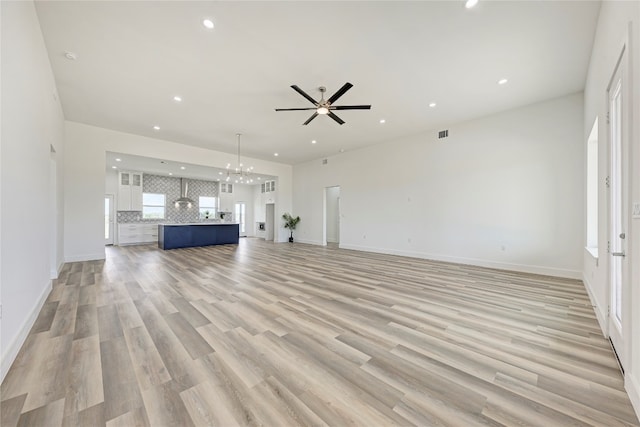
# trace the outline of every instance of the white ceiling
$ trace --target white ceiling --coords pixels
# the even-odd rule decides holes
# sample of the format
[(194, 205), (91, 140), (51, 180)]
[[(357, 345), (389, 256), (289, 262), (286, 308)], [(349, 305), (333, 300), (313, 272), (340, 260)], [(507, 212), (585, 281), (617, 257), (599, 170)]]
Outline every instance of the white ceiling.
[[(137, 2), (109, 1), (37, 2), (37, 10), (67, 120), (233, 153), (237, 150), (235, 133), (242, 132), (242, 155), (293, 164), (444, 127), (459, 122), (583, 90), (600, 3), (592, 1), (481, 1), (474, 9), (465, 9), (463, 1), (352, 1), (319, 1)], [(328, 117), (318, 117), (307, 126), (301, 126), (311, 112), (274, 112), (274, 108), (309, 107), (310, 103), (288, 86), (295, 84), (318, 99), (317, 87), (326, 85), (329, 96), (348, 81), (355, 85), (336, 105), (372, 104), (372, 110), (336, 112), (347, 123), (341, 126)], [(202, 25), (203, 18), (212, 18), (216, 28), (207, 31)], [(65, 58), (66, 50), (77, 54), (75, 62)], [(175, 94), (184, 98), (180, 104), (172, 100)], [(504, 86), (496, 83), (503, 77), (509, 80)]]

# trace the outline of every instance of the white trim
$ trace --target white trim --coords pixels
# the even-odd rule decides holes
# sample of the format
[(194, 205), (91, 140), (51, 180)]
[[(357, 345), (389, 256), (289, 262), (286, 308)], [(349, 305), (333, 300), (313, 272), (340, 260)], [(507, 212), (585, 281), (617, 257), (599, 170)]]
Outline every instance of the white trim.
[(404, 256), (446, 262), (456, 263), (505, 270), (552, 276), (557, 277), (576, 279), (581, 280), (583, 271), (531, 265), (509, 263), (470, 258), (431, 254), (427, 253), (411, 251), (406, 251), (345, 244), (341, 244), (339, 248), (386, 254)]
[[(297, 243), (310, 244), (312, 245), (325, 246), (321, 241), (315, 240), (299, 239), (294, 236), (294, 242)], [(288, 239), (287, 242), (288, 244)]]
[(629, 373), (625, 374), (625, 389), (627, 392), (638, 419), (640, 419), (640, 384), (636, 378)]
[(52, 289), (52, 282), (48, 280), (34, 306), (22, 325), (18, 333), (7, 347), (2, 357), (0, 365), (0, 382), (2, 382), (18, 354), (39, 314), (46, 300)]
[(608, 336), (608, 328), (607, 317), (606, 313), (602, 311), (602, 307), (599, 306), (593, 294), (591, 283), (590, 283), (585, 274), (583, 274), (582, 280), (583, 282), (596, 316), (596, 318), (600, 327), (604, 337), (607, 338)]
[(598, 247), (590, 247), (586, 246), (585, 249), (594, 259), (598, 260), (599, 256), (599, 251)]
[(106, 259), (105, 252), (100, 252), (102, 253), (88, 254), (82, 255), (66, 256), (65, 259), (65, 263), (74, 262), (90, 261), (97, 260), (102, 260)]
[(51, 277), (49, 278), (52, 280), (57, 279), (64, 265), (64, 262), (60, 262), (56, 269), (52, 269), (50, 272)]

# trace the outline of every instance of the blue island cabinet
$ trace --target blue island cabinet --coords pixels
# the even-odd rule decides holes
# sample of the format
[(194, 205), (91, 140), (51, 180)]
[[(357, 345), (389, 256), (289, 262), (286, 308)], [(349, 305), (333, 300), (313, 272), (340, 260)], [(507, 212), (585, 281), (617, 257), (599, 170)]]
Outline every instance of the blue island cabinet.
[(239, 224), (214, 223), (210, 224), (203, 223), (203, 224), (158, 224), (158, 246), (162, 249), (171, 249), (214, 245), (231, 244), (238, 244), (239, 238)]

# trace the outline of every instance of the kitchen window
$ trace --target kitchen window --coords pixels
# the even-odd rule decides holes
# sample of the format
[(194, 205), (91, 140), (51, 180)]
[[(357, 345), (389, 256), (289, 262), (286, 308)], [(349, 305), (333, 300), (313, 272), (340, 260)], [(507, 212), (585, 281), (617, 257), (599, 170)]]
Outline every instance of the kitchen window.
[(165, 219), (165, 194), (153, 193), (143, 193), (143, 206), (142, 215), (143, 219)]
[(216, 217), (217, 203), (217, 197), (199, 196), (199, 211), (200, 219), (212, 219)]

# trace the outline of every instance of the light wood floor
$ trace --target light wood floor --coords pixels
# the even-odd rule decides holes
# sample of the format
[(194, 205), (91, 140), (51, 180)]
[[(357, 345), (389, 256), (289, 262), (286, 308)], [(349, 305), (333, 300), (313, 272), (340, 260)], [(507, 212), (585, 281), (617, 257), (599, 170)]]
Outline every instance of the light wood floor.
[(162, 251), (150, 246), (107, 248), (107, 261), (67, 263), (1, 389), (2, 426), (47, 426), (164, 426), (216, 425), (313, 426), (443, 426), (504, 425), (565, 426), (574, 425), (619, 426), (639, 425), (628, 399), (612, 352), (601, 334), (582, 283), (577, 281), (298, 244), (274, 244), (255, 239), (241, 239), (240, 245)]

